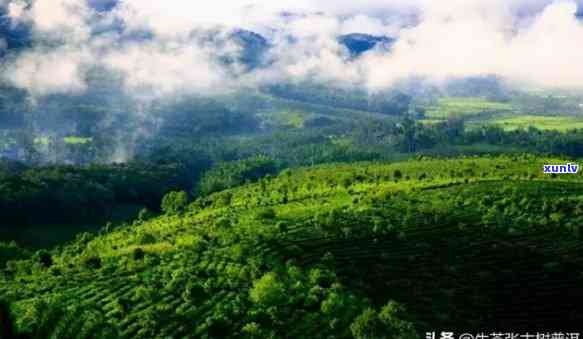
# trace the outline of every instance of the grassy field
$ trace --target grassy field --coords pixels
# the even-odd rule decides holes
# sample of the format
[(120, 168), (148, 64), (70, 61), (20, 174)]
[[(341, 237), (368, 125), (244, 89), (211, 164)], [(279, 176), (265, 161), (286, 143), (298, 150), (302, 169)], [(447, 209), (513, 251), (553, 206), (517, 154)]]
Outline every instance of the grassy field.
[(486, 99), (477, 97), (446, 97), (444, 98), (439, 98), (436, 105), (429, 107), (426, 113), (426, 117), (432, 119), (444, 119), (451, 115), (455, 116), (468, 117), (474, 116), (486, 112), (507, 112), (512, 111), (513, 107), (510, 103), (503, 103), (490, 101)]
[(487, 123), (499, 126), (506, 130), (513, 130), (523, 128), (525, 129), (532, 126), (544, 130), (553, 130), (564, 131), (572, 129), (578, 129), (583, 128), (583, 117), (580, 118), (564, 116), (545, 116), (523, 115), (510, 117), (498, 117), (488, 121)]
[(314, 115), (312, 114), (300, 111), (292, 111), (282, 110), (280, 111), (271, 111), (264, 113), (258, 114), (258, 116), (265, 124), (279, 128), (303, 128), (306, 118)]
[(67, 136), (69, 137), (64, 137), (63, 140), (66, 144), (88, 144), (92, 142), (93, 142), (93, 138), (80, 137), (76, 136)]
[[(92, 142), (93, 142), (93, 138), (80, 137), (76, 136), (67, 136), (62, 139), (65, 144), (71, 144), (69, 145), (80, 144), (88, 144)], [(43, 136), (39, 136), (34, 139), (34, 143), (37, 145), (42, 146), (47, 146), (51, 143), (52, 139), (49, 137)]]
[(577, 128), (583, 128), (583, 116), (580, 117), (575, 115), (570, 111), (563, 114), (553, 113), (549, 113), (546, 116), (541, 113), (535, 115), (528, 112), (528, 108), (516, 103), (517, 107), (512, 103), (504, 103), (494, 102), (481, 98), (463, 98), (451, 97), (439, 99), (437, 104), (427, 109), (426, 118), (420, 122), (424, 124), (434, 124), (444, 120), (450, 116), (463, 117), (466, 121), (467, 128), (474, 128), (486, 125), (496, 125), (501, 127), (506, 130), (513, 130), (521, 128), (535, 127), (544, 130), (551, 130), (564, 131)]

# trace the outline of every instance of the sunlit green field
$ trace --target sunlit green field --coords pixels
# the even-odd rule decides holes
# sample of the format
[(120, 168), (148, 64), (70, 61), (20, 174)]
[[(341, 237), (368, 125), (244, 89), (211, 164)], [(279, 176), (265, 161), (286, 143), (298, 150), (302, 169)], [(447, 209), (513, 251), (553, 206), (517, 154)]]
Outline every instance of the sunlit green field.
[(504, 103), (489, 101), (487, 99), (476, 97), (468, 98), (454, 97), (440, 98), (435, 105), (428, 108), (426, 114), (426, 118), (420, 122), (427, 125), (435, 124), (451, 116), (461, 117), (465, 118), (467, 128), (473, 128), (488, 125), (496, 125), (508, 131), (524, 128), (533, 127), (544, 130), (551, 130), (564, 131), (579, 128), (583, 128), (583, 119), (572, 115), (535, 115), (527, 110), (519, 110), (510, 103)]
[(472, 116), (487, 112), (508, 112), (513, 109), (511, 103), (503, 103), (491, 101), (483, 98), (475, 97), (466, 98), (460, 97), (446, 97), (438, 99), (437, 104), (431, 107), (429, 107), (426, 113), (426, 117), (436, 119), (434, 118), (441, 119), (446, 118), (451, 115), (464, 116)]
[[(65, 144), (88, 144), (92, 142), (94, 138), (90, 138), (75, 136), (67, 136), (62, 139)], [(51, 142), (51, 138), (46, 136), (39, 136), (34, 139), (34, 143), (37, 145), (42, 146), (46, 146), (50, 144)]]
[(507, 130), (513, 130), (521, 128), (535, 127), (539, 129), (550, 130), (556, 130), (563, 131), (578, 128), (583, 128), (583, 118), (580, 119), (575, 117), (559, 116), (544, 116), (522, 115), (521, 116), (511, 117), (502, 117), (489, 121), (489, 123), (497, 125)]
[(283, 127), (300, 128), (304, 127), (305, 119), (311, 114), (301, 111), (279, 110), (281, 111), (270, 112), (266, 114), (261, 114), (260, 117), (269, 124), (275, 126)]
[(74, 136), (68, 136), (63, 139), (66, 144), (87, 144), (92, 142), (93, 140), (93, 138), (89, 138)]
[(424, 119), (420, 121), (421, 124), (426, 125), (434, 125), (444, 121), (443, 119), (438, 119), (432, 118), (430, 119)]

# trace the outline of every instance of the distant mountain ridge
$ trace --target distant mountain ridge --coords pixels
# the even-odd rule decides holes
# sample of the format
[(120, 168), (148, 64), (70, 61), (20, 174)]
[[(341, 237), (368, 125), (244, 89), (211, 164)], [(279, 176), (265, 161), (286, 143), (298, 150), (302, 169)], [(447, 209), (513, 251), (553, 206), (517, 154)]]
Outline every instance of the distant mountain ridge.
[(376, 36), (367, 34), (359, 33), (352, 33), (338, 37), (338, 42), (343, 45), (348, 49), (352, 56), (357, 57), (364, 53), (377, 47), (389, 50), (393, 45), (396, 41), (396, 39), (390, 37), (382, 36)]
[[(30, 47), (32, 42), (31, 39), (31, 30), (29, 26), (22, 24), (14, 22), (7, 14), (4, 8), (0, 7), (0, 40), (3, 40), (5, 44), (4, 46), (7, 50), (23, 48)], [(0, 56), (4, 55), (3, 48), (0, 48)]]
[(268, 51), (271, 46), (266, 38), (259, 34), (251, 31), (240, 29), (236, 29), (229, 35), (229, 39), (238, 44), (242, 49), (240, 57), (238, 61), (246, 65), (251, 69), (255, 68), (261, 65), (266, 52)]
[[(235, 43), (241, 47), (241, 55), (238, 61), (252, 69), (261, 65), (264, 56), (272, 46), (267, 38), (256, 32), (239, 28), (235, 28), (227, 35), (227, 39)], [(5, 8), (0, 7), (0, 40), (4, 40), (6, 50), (28, 48), (34, 45), (30, 25), (15, 22), (8, 16)], [(378, 36), (356, 32), (337, 36), (338, 43), (346, 48), (352, 57), (359, 57), (364, 53), (375, 48), (381, 48), (389, 50), (397, 40), (386, 36)], [(138, 32), (124, 32), (124, 25), (116, 21), (109, 27), (98, 27), (93, 31), (94, 35), (106, 34), (114, 32), (122, 39), (150, 40), (155, 36), (151, 33), (146, 31)], [(116, 6), (117, 1), (91, 1), (90, 5), (99, 11), (107, 11)], [(209, 32), (210, 41), (219, 43), (224, 42)], [(0, 48), (0, 56), (4, 54)]]

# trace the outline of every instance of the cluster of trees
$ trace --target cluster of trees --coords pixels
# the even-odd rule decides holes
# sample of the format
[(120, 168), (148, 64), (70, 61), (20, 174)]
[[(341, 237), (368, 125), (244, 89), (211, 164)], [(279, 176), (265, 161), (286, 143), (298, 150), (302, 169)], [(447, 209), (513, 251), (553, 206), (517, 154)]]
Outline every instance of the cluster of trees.
[(273, 160), (264, 156), (257, 156), (245, 160), (222, 163), (217, 165), (203, 175), (198, 185), (197, 191), (202, 195), (206, 195), (241, 185), (245, 183), (254, 182), (268, 175), (275, 175), (278, 171), (278, 164)]
[(511, 100), (511, 95), (516, 96), (516, 93), (514, 93), (504, 86), (502, 80), (495, 76), (482, 76), (478, 77), (472, 77), (456, 79), (452, 79), (446, 86), (445, 91), (449, 96), (476, 97), (484, 97), (490, 100), (500, 102), (507, 102)]
[[(507, 131), (500, 127), (494, 125), (490, 125), (475, 129), (465, 129), (464, 119), (457, 117), (450, 117), (445, 121), (428, 125), (419, 123), (406, 116), (402, 121), (396, 124), (396, 128), (385, 128), (379, 139), (391, 145), (395, 150), (406, 153), (413, 153), (426, 150), (434, 150), (439, 153), (440, 148), (446, 148), (453, 145), (466, 146), (478, 144), (509, 146), (533, 153), (563, 155), (574, 157), (583, 157), (583, 148), (579, 145), (583, 144), (583, 131), (576, 129), (566, 131), (542, 130), (532, 127)], [(366, 141), (373, 141), (369, 137)]]
[(399, 91), (394, 91), (371, 94), (359, 89), (351, 88), (346, 89), (337, 87), (332, 87), (311, 83), (305, 83), (297, 84), (285, 83), (270, 86), (267, 90), (271, 94), (278, 97), (322, 105), (366, 111), (375, 112), (397, 116), (405, 114), (409, 112), (412, 97)]
[(110, 339), (119, 338), (120, 334), (116, 328), (107, 322), (102, 312), (94, 309), (89, 309), (83, 308), (78, 305), (72, 307), (67, 305), (65, 301), (57, 297), (53, 297), (35, 301), (29, 308), (25, 318), (18, 322), (12, 315), (9, 303), (0, 300), (0, 337), (8, 339), (30, 339), (53, 338), (77, 338), (82, 339), (97, 338)]
[(25, 118), (22, 112), (26, 111), (28, 106), (26, 98), (26, 93), (22, 90), (11, 87), (0, 85), (0, 130), (6, 128), (16, 128), (24, 125)]
[(29, 257), (31, 255), (30, 251), (24, 248), (20, 247), (13, 241), (7, 243), (5, 242), (0, 242), (0, 270), (2, 270), (7, 262), (10, 261), (22, 259)]
[(481, 142), (496, 145), (512, 145), (522, 147), (526, 150), (535, 153), (543, 153), (559, 155), (565, 155), (571, 157), (579, 157), (583, 156), (583, 149), (581, 146), (583, 143), (583, 131), (579, 129), (570, 130), (565, 132), (546, 130), (540, 130), (533, 127), (511, 131), (505, 131), (498, 127), (492, 126), (488, 126), (478, 130), (472, 130), (465, 133), (464, 138), (466, 142)]
[(154, 115), (161, 121), (159, 133), (163, 136), (168, 136), (173, 138), (180, 137), (198, 138), (206, 136), (222, 136), (240, 133), (250, 133), (256, 131), (260, 124), (252, 113), (236, 111), (227, 108), (225, 104), (214, 100), (210, 100), (202, 98), (191, 98), (168, 103), (162, 103), (154, 107)]
[(57, 166), (38, 168), (24, 168), (0, 172), (0, 209), (5, 227), (13, 227), (34, 224), (76, 223), (110, 219), (115, 210), (124, 205), (133, 205), (142, 206), (155, 211), (159, 209), (162, 197), (169, 191), (192, 187), (199, 173), (188, 172), (185, 167), (175, 164), (154, 164), (134, 163), (125, 165), (94, 165), (87, 167)]
[[(565, 132), (541, 130), (534, 128), (512, 130), (508, 131), (496, 126), (467, 129), (462, 118), (453, 116), (442, 122), (431, 124), (423, 124), (408, 115), (397, 121), (364, 118), (359, 121), (333, 121), (325, 126), (260, 134), (252, 137), (222, 137), (211, 139), (198, 139), (196, 144), (183, 143), (179, 146), (176, 140), (167, 140), (157, 143), (167, 145), (168, 150), (179, 149), (182, 157), (194, 154), (205, 154), (216, 163), (235, 161), (264, 155), (277, 160), (280, 168), (306, 166), (334, 162), (346, 162), (399, 159), (398, 155), (405, 156), (428, 151), (432, 154), (448, 153), (451, 148), (456, 146), (489, 145), (494, 149), (498, 146), (509, 146), (507, 151), (512, 152), (519, 150), (536, 153), (563, 155), (574, 157), (583, 156), (583, 132), (579, 130), (570, 130)], [(170, 152), (159, 152), (166, 155)]]
[[(579, 130), (559, 131), (540, 130), (533, 127), (508, 131), (496, 126), (467, 129), (462, 118), (452, 116), (445, 121), (427, 125), (407, 116), (397, 121), (364, 118), (360, 121), (344, 121), (332, 120), (324, 126), (316, 126), (300, 129), (256, 134), (251, 136), (219, 135), (225, 131), (215, 130), (217, 135), (201, 135), (195, 131), (184, 133), (169, 127), (168, 133), (136, 144), (134, 151), (139, 160), (145, 162), (178, 162), (194, 169), (198, 167), (209, 167), (213, 164), (235, 161), (264, 156), (277, 159), (280, 167), (304, 166), (332, 162), (345, 162), (390, 159), (396, 154), (411, 154), (429, 150), (433, 153), (445, 152), (452, 146), (491, 145), (496, 146), (513, 146), (509, 149), (577, 157), (583, 156), (583, 132)], [(38, 145), (30, 138), (28, 133), (13, 134), (18, 144), (27, 146), (22, 149), (25, 158), (33, 163), (46, 161), (85, 164), (97, 159), (104, 159), (114, 153), (119, 145), (97, 138), (88, 143), (66, 144), (63, 140), (50, 139), (43, 152), (52, 156), (41, 156)]]

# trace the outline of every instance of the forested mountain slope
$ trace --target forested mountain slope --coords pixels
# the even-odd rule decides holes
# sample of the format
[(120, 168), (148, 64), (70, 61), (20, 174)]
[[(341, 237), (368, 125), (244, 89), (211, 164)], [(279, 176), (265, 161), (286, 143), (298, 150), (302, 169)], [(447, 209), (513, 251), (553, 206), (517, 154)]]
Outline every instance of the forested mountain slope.
[(16, 330), (27, 336), (77, 337), (176, 338), (218, 338), (231, 337), (268, 338), (414, 338), (439, 329), (472, 331), (495, 329), (565, 331), (581, 323), (583, 257), (579, 230), (583, 216), (583, 180), (580, 174), (559, 176), (543, 175), (543, 164), (565, 161), (531, 156), (471, 157), (443, 160), (422, 159), (395, 163), (334, 164), (285, 171), (279, 175), (197, 199), (188, 205), (186, 194), (171, 193), (162, 201), (165, 215), (113, 229), (105, 229), (98, 235), (81, 234), (77, 240), (49, 251), (41, 251), (25, 261), (9, 261), (0, 276), (0, 298), (10, 303)]

